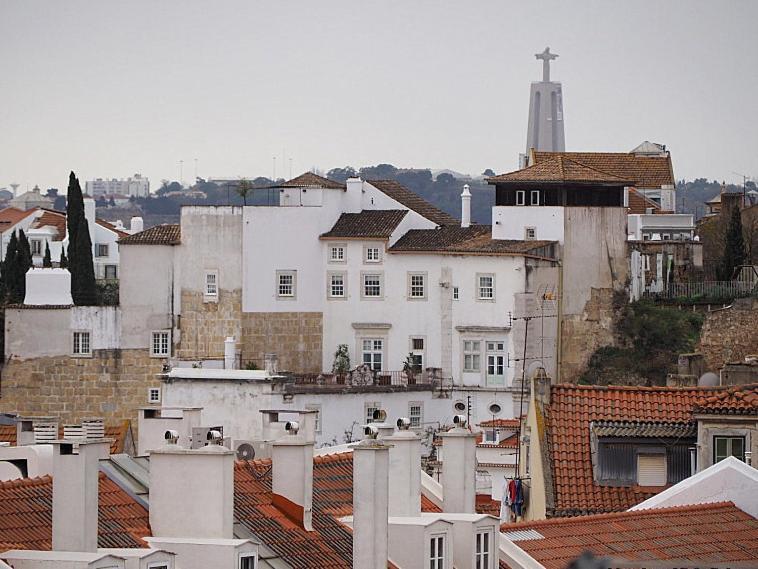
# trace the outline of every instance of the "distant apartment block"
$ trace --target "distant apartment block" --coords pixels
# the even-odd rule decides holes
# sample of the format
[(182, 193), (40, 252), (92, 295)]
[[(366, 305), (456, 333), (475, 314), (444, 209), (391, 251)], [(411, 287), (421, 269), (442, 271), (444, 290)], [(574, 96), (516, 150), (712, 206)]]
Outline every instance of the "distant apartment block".
[(112, 195), (116, 194), (125, 195), (131, 197), (145, 197), (149, 194), (150, 188), (149, 180), (139, 174), (135, 174), (127, 179), (120, 180), (115, 178), (108, 180), (100, 178), (86, 182), (86, 193), (92, 197), (96, 197), (102, 195)]

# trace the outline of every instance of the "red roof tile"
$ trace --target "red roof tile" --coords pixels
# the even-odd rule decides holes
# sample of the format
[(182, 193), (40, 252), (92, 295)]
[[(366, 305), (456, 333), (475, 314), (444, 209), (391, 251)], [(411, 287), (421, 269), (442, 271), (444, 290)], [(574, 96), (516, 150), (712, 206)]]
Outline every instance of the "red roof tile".
[(633, 188), (630, 188), (628, 194), (628, 214), (646, 214), (648, 209), (652, 209), (652, 213), (661, 213), (661, 208), (659, 204), (643, 195), (642, 193)]
[(520, 428), (520, 419), (496, 419), (486, 420), (479, 423), (478, 426), (483, 427), (495, 427), (516, 429)]
[(164, 224), (155, 226), (140, 232), (119, 239), (118, 243), (121, 245), (178, 245), (181, 241), (180, 225), (176, 224)]
[(432, 222), (438, 225), (459, 225), (459, 221), (452, 216), (439, 209), (414, 192), (406, 188), (399, 183), (393, 180), (368, 180), (367, 182), (395, 201), (415, 212)]
[(65, 238), (67, 229), (66, 226), (66, 217), (64, 213), (48, 210), (44, 210), (41, 216), (36, 219), (32, 224), (32, 227), (36, 228), (40, 228), (48, 226), (53, 226), (56, 230), (56, 235), (53, 241), (61, 241)]
[[(25, 479), (7, 482), (0, 482), (0, 552), (12, 549), (50, 550), (52, 538), (52, 477), (46, 476), (33, 479)], [(148, 511), (101, 472), (99, 484), (99, 533), (98, 546), (108, 548), (133, 548), (148, 547), (142, 538), (150, 535)]]
[(288, 181), (273, 186), (271, 187), (286, 188), (309, 188), (313, 187), (329, 189), (345, 189), (346, 185), (323, 177), (311, 172), (306, 172)]
[(364, 210), (359, 213), (342, 213), (330, 231), (321, 235), (322, 239), (338, 239), (342, 238), (355, 239), (388, 239), (406, 215), (408, 210)]
[(120, 237), (126, 237), (130, 235), (130, 234), (124, 231), (117, 228), (109, 222), (101, 219), (96, 219), (96, 223), (101, 226), (115, 233)]
[(728, 390), (704, 397), (697, 402), (695, 409), (696, 413), (713, 414), (748, 415), (758, 415), (758, 384), (754, 385), (736, 386), (728, 389)]
[(598, 184), (627, 185), (634, 185), (634, 178), (617, 176), (608, 172), (592, 167), (569, 158), (562, 153), (554, 153), (525, 168), (489, 178), (487, 183), (518, 182), (536, 182), (555, 183), (568, 182)]
[(659, 188), (664, 185), (676, 185), (670, 155), (662, 156), (643, 156), (630, 153), (582, 152), (562, 152), (564, 153), (535, 151), (533, 155), (535, 164), (552, 160), (556, 157), (560, 156), (588, 167), (628, 180), (635, 181), (632, 185), (642, 188)]
[[(125, 445), (131, 429), (131, 423), (127, 420), (120, 425), (114, 426), (105, 426), (105, 437), (112, 439), (110, 450), (110, 454), (116, 454), (123, 453)], [(17, 430), (16, 425), (0, 425), (0, 442), (9, 442), (14, 447), (17, 442)], [(61, 424), (59, 427), (59, 436), (63, 436), (63, 428)]]
[(548, 569), (563, 569), (585, 551), (619, 561), (635, 562), (675, 560), (680, 568), (683, 562), (710, 563), (725, 566), (739, 562), (754, 562), (758, 557), (758, 520), (728, 502), (587, 516), (502, 525), (502, 532), (531, 530), (541, 535), (543, 539), (513, 539), (514, 543)]
[(0, 230), (5, 231), (30, 215), (34, 214), (37, 210), (37, 208), (33, 208), (28, 210), (23, 210), (13, 207), (8, 207), (0, 210)]
[(673, 423), (686, 423), (693, 420), (693, 411), (697, 402), (706, 395), (724, 392), (724, 388), (680, 388), (556, 385), (551, 387), (551, 401), (546, 411), (548, 448), (551, 463), (555, 496), (553, 516), (566, 516), (619, 511), (625, 510), (658, 493), (662, 488), (631, 486), (620, 487), (600, 486), (594, 482), (592, 467), (590, 441), (590, 422), (603, 420), (624, 421), (653, 421)]

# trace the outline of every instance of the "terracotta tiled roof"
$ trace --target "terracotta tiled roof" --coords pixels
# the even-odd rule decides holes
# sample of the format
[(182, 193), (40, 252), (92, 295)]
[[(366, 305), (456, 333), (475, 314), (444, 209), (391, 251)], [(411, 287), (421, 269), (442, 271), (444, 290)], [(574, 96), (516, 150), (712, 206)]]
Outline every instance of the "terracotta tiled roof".
[(623, 421), (679, 423), (685, 424), (693, 421), (693, 410), (697, 402), (706, 395), (718, 393), (724, 389), (635, 387), (605, 386), (556, 385), (551, 387), (551, 401), (546, 411), (548, 450), (551, 462), (555, 497), (553, 516), (567, 516), (609, 512), (625, 510), (656, 494), (664, 488), (632, 486), (623, 487), (601, 486), (595, 483), (593, 477), (590, 442), (590, 423), (598, 421)]
[(178, 245), (181, 241), (180, 225), (176, 224), (164, 224), (155, 226), (138, 233), (119, 239), (118, 243), (121, 245)]
[(500, 516), (501, 501), (492, 499), (490, 495), (484, 494), (477, 494), (475, 500), (475, 508), (477, 513), (482, 514), (487, 514), (499, 518)]
[(345, 238), (378, 239), (388, 239), (407, 213), (407, 210), (364, 210), (359, 213), (342, 213), (330, 231), (321, 235), (324, 239)]
[(345, 185), (341, 183), (322, 177), (311, 172), (306, 172), (290, 180), (274, 186), (274, 187), (285, 188), (303, 188), (316, 187), (328, 189), (345, 189)]
[(56, 241), (62, 241), (66, 235), (66, 215), (60, 212), (45, 209), (41, 216), (39, 217), (33, 222), (31, 227), (36, 228), (51, 226), (55, 228), (57, 233), (53, 240)]
[(127, 237), (131, 234), (117, 228), (109, 222), (101, 219), (96, 219), (96, 223), (101, 226), (116, 233), (120, 237)]
[[(106, 438), (113, 439), (110, 448), (110, 454), (116, 454), (123, 453), (125, 445), (131, 426), (128, 420), (117, 426), (105, 426), (105, 434)], [(9, 442), (14, 447), (17, 443), (17, 430), (16, 425), (0, 425), (0, 442)], [(59, 436), (63, 437), (63, 428), (61, 424), (59, 427)]]
[(23, 210), (13, 207), (6, 207), (0, 211), (0, 230), (5, 231), (30, 215), (34, 214), (37, 210), (37, 208), (33, 208), (28, 210)]
[(598, 421), (591, 424), (593, 432), (599, 437), (617, 437), (668, 438), (696, 437), (697, 433), (697, 426), (694, 422), (684, 423), (678, 422), (672, 423), (657, 421)]
[(695, 408), (696, 413), (713, 414), (744, 415), (758, 415), (758, 385), (734, 386), (725, 391), (710, 395), (699, 400)]
[(630, 153), (576, 152), (568, 152), (560, 153), (535, 151), (533, 155), (535, 164), (539, 165), (542, 161), (549, 161), (560, 156), (583, 165), (615, 176), (622, 179), (635, 181), (633, 185), (642, 188), (659, 188), (664, 185), (676, 185), (670, 155), (662, 156), (641, 156)]
[[(39, 478), (0, 482), (0, 552), (12, 549), (50, 550), (52, 538), (52, 477), (47, 476)], [(148, 511), (101, 472), (99, 486), (99, 533), (98, 546), (106, 548), (133, 548), (148, 547), (142, 538), (150, 535)]]
[(598, 184), (633, 185), (636, 179), (629, 177), (620, 177), (611, 173), (592, 167), (569, 158), (562, 153), (556, 153), (542, 159), (534, 164), (522, 169), (488, 178), (488, 183), (514, 182), (533, 182), (556, 183), (569, 182)]
[[(513, 535), (515, 544), (548, 569), (563, 569), (585, 551), (617, 561), (636, 562), (645, 567), (645, 562), (676, 561), (672, 566), (691, 567), (690, 563), (706, 563), (726, 567), (733, 563), (746, 562), (745, 567), (758, 559), (758, 521), (729, 502), (626, 512), (502, 525), (501, 532), (530, 532)], [(658, 563), (652, 563), (656, 567), (663, 567)]]
[(477, 446), (483, 448), (518, 448), (518, 434), (514, 434), (508, 437), (501, 439), (497, 444), (486, 442), (484, 442), (483, 433), (477, 433)]
[(466, 254), (518, 256), (535, 256), (544, 257), (548, 256), (554, 241), (545, 241), (531, 240), (527, 241), (511, 240), (497, 240), (491, 238), (491, 225), (473, 225), (467, 228), (463, 228), (459, 226), (444, 226), (434, 229), (416, 229), (408, 231), (390, 248), (390, 252), (396, 253), (411, 252), (422, 252), (446, 254)]
[(379, 190), (392, 199), (429, 220), (438, 225), (459, 225), (459, 221), (450, 215), (437, 208), (417, 194), (393, 180), (367, 180), (368, 183)]
[(656, 202), (648, 198), (634, 188), (630, 188), (628, 194), (628, 214), (646, 214), (648, 209), (652, 209), (652, 213), (661, 213), (661, 208)]
[(479, 423), (478, 426), (485, 428), (488, 427), (490, 428), (495, 427), (517, 429), (520, 427), (520, 419), (502, 419), (486, 420)]
[[(241, 523), (293, 568), (327, 567), (342, 568), (352, 568), (352, 531), (337, 520), (342, 517), (352, 515), (353, 483), (352, 453), (340, 453), (314, 458), (313, 503), (312, 523), (314, 531), (308, 533), (272, 504), (270, 460), (255, 461), (250, 463), (235, 463), (235, 517)], [(422, 497), (422, 511), (440, 511), (428, 499)]]

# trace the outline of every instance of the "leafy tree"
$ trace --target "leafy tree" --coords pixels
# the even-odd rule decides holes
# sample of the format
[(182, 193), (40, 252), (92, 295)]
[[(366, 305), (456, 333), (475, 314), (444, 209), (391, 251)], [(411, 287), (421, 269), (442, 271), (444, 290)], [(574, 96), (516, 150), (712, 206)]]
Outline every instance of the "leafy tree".
[(92, 244), (85, 214), (83, 197), (79, 181), (72, 171), (69, 178), (67, 206), (67, 220), (69, 243), (69, 269), (71, 273), (71, 292), (73, 300), (76, 305), (94, 305), (97, 301), (97, 295), (92, 254)]
[(57, 198), (59, 194), (59, 190), (56, 188), (49, 188), (46, 193), (46, 196), (50, 198), (55, 199)]
[(52, 268), (52, 262), (50, 250), (49, 246), (49, 242), (46, 242), (45, 251), (42, 266), (45, 268)]
[(61, 195), (60, 195), (55, 198), (55, 200), (53, 204), (53, 208), (57, 211), (65, 211), (66, 209), (66, 197)]
[(356, 177), (358, 174), (354, 168), (350, 166), (346, 166), (343, 168), (333, 168), (327, 172), (326, 177), (331, 180), (343, 183), (349, 178)]
[(482, 176), (487, 177), (492, 177), (496, 175), (494, 171), (492, 169), (488, 168), (482, 172)]
[(333, 370), (333, 374), (344, 374), (349, 372), (351, 364), (348, 347), (348, 344), (339, 344), (334, 355)]
[(741, 212), (739, 207), (734, 207), (732, 211), (725, 238), (724, 250), (718, 270), (719, 280), (731, 280), (736, 269), (745, 263), (745, 246), (741, 216)]
[(243, 205), (247, 206), (247, 200), (248, 196), (253, 190), (253, 185), (246, 179), (241, 179), (237, 184), (235, 191), (243, 200)]

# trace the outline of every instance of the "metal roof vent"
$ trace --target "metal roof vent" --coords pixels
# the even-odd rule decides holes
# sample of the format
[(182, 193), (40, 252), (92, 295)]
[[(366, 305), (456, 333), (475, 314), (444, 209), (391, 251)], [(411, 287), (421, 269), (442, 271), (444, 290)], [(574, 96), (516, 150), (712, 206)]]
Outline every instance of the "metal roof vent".
[(103, 418), (91, 418), (82, 420), (82, 426), (84, 430), (86, 438), (89, 440), (105, 438), (105, 427)]

